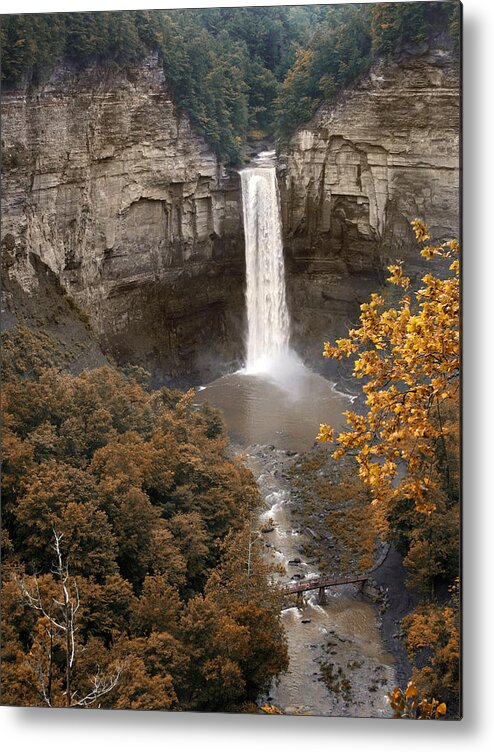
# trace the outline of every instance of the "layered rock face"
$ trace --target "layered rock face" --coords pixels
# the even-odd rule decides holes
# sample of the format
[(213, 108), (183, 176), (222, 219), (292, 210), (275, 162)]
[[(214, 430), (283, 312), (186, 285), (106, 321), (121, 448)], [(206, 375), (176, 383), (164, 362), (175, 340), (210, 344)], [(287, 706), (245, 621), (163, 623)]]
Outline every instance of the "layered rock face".
[(120, 362), (139, 362), (152, 372), (157, 382), (193, 383), (211, 377), (239, 361), (243, 354), (244, 256), (238, 175), (226, 172), (202, 138), (192, 129), (188, 118), (175, 110), (162, 70), (155, 59), (148, 59), (140, 68), (129, 71), (95, 68), (80, 73), (60, 66), (46, 84), (36, 89), (2, 93), (3, 202), (3, 246), (7, 276), (34, 298), (37, 294), (39, 262), (49, 267), (75, 302), (90, 313), (92, 324), (105, 348)]
[[(102, 347), (120, 363), (140, 363), (153, 373), (155, 382), (183, 385), (205, 382), (241, 363), (244, 352), (245, 310), (245, 265), (239, 176), (224, 169), (203, 139), (193, 130), (187, 117), (176, 110), (159, 63), (151, 57), (139, 68), (125, 71), (97, 67), (80, 72), (60, 65), (44, 86), (2, 93), (2, 246), (5, 272), (4, 305), (22, 316), (16, 290), (38, 302), (42, 318), (40, 269), (45, 268), (88, 315)], [(358, 318), (358, 305), (383, 283), (387, 261), (401, 257), (419, 273), (420, 261), (409, 221), (418, 216), (428, 222), (437, 238), (457, 236), (459, 219), (459, 65), (447, 47), (394, 63), (383, 64), (331, 106), (323, 106), (308, 125), (297, 132), (280, 160), (278, 173), (282, 209), (288, 300), (292, 321), (292, 343), (308, 363), (323, 368), (329, 364), (321, 358), (322, 342), (345, 331)]]
[(323, 106), (308, 125), (297, 132), (280, 160), (279, 176), (288, 276), (287, 281), (295, 347), (312, 363), (321, 363), (322, 341), (343, 332), (358, 319), (358, 305), (383, 283), (387, 263), (398, 258), (405, 260), (407, 269), (418, 274), (424, 269), (409, 222), (418, 217), (429, 223), (435, 238), (444, 239), (459, 236), (459, 129), (460, 119), (459, 63), (447, 47), (396, 63), (383, 63), (353, 89), (343, 94), (334, 106)]

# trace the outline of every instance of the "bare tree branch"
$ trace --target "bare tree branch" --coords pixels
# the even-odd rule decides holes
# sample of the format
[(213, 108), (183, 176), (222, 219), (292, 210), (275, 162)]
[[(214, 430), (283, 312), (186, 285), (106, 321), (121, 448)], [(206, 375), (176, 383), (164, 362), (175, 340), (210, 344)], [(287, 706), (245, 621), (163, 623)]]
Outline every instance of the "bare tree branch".
[[(34, 575), (34, 593), (29, 589), (23, 579), (18, 578), (17, 583), (27, 606), (40, 613), (48, 621), (45, 631), (49, 639), (49, 646), (47, 650), (48, 666), (47, 673), (40, 659), (36, 664), (29, 661), (37, 682), (40, 693), (48, 706), (52, 707), (53, 643), (57, 634), (64, 635), (65, 651), (65, 693), (67, 707), (82, 706), (86, 707), (92, 705), (101, 697), (109, 693), (119, 682), (124, 663), (118, 664), (114, 673), (108, 675), (102, 674), (99, 668), (92, 680), (92, 688), (82, 699), (76, 700), (77, 691), (72, 691), (72, 674), (76, 656), (76, 616), (80, 607), (80, 596), (76, 580), (70, 577), (68, 564), (64, 562), (61, 546), (63, 535), (53, 530), (56, 560), (51, 571), (60, 584), (61, 600), (52, 596), (51, 605), (61, 611), (61, 620), (52, 616), (52, 609), (46, 606), (40, 592), (38, 577)], [(84, 652), (84, 647), (80, 646), (80, 652)]]
[(115, 688), (119, 681), (124, 667), (123, 662), (117, 666), (115, 673), (109, 676), (102, 675), (99, 668), (92, 680), (93, 686), (91, 690), (81, 699), (73, 703), (73, 706), (87, 707), (93, 704), (100, 698), (108, 693)]

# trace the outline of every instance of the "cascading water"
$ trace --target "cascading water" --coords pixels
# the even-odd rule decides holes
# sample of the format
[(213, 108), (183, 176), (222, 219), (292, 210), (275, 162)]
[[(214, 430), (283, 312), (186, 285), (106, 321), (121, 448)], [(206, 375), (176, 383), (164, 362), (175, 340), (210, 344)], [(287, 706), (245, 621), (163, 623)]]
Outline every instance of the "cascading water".
[(289, 330), (290, 326), (285, 289), (285, 276), (279, 200), (276, 171), (273, 161), (274, 153), (264, 152), (259, 155), (256, 166), (242, 170), (241, 175), (246, 261), (247, 285), (246, 294), (248, 327), (247, 344), (246, 371), (252, 373), (269, 371), (276, 364), (290, 356), (289, 343)]

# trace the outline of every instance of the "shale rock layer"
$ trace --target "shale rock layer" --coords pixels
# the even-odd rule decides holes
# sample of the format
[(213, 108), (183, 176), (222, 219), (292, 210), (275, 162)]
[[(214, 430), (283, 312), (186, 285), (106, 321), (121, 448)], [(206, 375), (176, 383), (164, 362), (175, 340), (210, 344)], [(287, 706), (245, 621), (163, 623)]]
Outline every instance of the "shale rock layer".
[(459, 64), (454, 52), (445, 47), (393, 63), (381, 63), (354, 88), (344, 93), (334, 105), (321, 107), (311, 122), (296, 133), (281, 158), (279, 173), (288, 274), (289, 303), (292, 314), (293, 337), (298, 349), (313, 362), (319, 358), (323, 339), (343, 332), (358, 317), (358, 305), (384, 281), (386, 265), (397, 258), (404, 259), (408, 270), (419, 274), (424, 271), (410, 225), (411, 220), (418, 217), (430, 224), (434, 238), (443, 239), (459, 236), (459, 147), (460, 127)]
[(80, 72), (59, 66), (46, 84), (34, 90), (22, 89), (3, 95), (3, 238), (9, 276), (35, 297), (39, 285), (33, 254), (53, 271), (72, 298), (91, 315), (92, 323), (106, 349), (120, 362), (131, 360), (145, 364), (158, 381), (193, 382), (217, 372), (224, 364), (237, 362), (242, 355), (244, 258), (238, 175), (226, 172), (204, 140), (193, 130), (186, 115), (176, 110), (159, 64), (153, 58), (137, 69), (122, 70), (95, 68)]
[[(35, 301), (40, 294), (39, 269), (47, 268), (71, 300), (88, 313), (102, 348), (120, 363), (140, 363), (152, 372), (155, 383), (193, 384), (206, 381), (239, 365), (244, 357), (245, 305), (245, 268), (239, 175), (221, 164), (185, 114), (177, 110), (158, 60), (151, 57), (136, 69), (92, 67), (81, 72), (60, 64), (45, 85), (2, 93), (2, 114), (4, 307), (19, 314), (16, 290)], [(452, 49), (437, 47), (378, 67), (331, 106), (323, 105), (309, 124), (299, 130), (278, 159), (288, 301), (292, 322), (292, 342), (308, 363), (323, 368), (322, 342), (345, 331), (358, 318), (358, 306), (384, 282), (387, 262), (402, 257), (417, 275), (423, 270), (409, 222), (418, 216), (430, 224), (435, 237), (446, 238), (459, 234), (459, 65)]]

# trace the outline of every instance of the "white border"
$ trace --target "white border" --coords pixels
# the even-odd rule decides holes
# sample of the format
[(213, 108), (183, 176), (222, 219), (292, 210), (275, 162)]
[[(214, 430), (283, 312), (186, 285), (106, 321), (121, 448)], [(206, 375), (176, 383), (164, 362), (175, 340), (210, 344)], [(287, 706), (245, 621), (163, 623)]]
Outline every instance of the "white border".
[[(126, 711), (77, 711), (0, 708), (1, 740), (4, 749), (80, 752), (113, 749), (124, 752), (185, 749), (245, 751), (254, 749), (286, 752), (308, 748), (313, 752), (339, 749), (342, 744), (370, 752), (389, 746), (390, 752), (416, 752), (418, 747), (422, 750), (482, 750), (491, 748), (487, 738), (494, 738), (493, 635), (492, 605), (494, 595), (489, 571), (494, 565), (488, 554), (494, 546), (491, 439), (494, 425), (491, 396), (494, 382), (494, 368), (488, 357), (494, 348), (491, 302), (494, 291), (494, 247), (486, 241), (493, 232), (494, 205), (491, 188), (494, 177), (494, 114), (492, 110), (494, 29), (494, 4), (489, 0), (465, 0), (464, 5), (464, 356), (464, 608), (465, 641), (464, 648), (464, 720), (460, 723), (420, 723), (328, 718), (292, 718), (186, 714), (134, 713)], [(251, 5), (278, 5), (283, 3), (267, 2), (131, 2), (45, 1), (4, 0), (2, 12), (39, 12)]]

